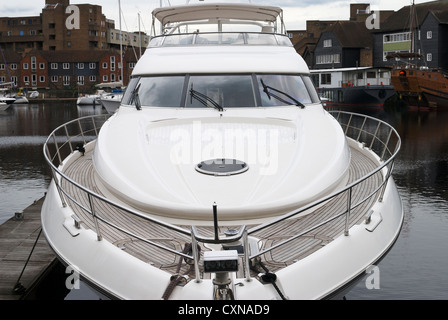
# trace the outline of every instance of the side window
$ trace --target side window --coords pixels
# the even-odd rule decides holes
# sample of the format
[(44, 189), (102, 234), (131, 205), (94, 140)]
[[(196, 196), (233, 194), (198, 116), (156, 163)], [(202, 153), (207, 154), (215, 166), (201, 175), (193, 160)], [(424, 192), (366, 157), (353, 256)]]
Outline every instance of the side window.
[(297, 75), (276, 75), (268, 74), (266, 75), (257, 75), (258, 90), (260, 94), (262, 107), (277, 106), (283, 106), (291, 104), (294, 104), (294, 99), (304, 104), (313, 103), (308, 90), (301, 76)]

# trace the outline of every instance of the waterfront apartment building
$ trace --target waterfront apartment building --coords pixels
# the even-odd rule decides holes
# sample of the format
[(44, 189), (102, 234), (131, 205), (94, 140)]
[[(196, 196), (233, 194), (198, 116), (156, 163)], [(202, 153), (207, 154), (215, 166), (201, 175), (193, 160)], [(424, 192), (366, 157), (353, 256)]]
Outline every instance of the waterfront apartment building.
[(122, 82), (125, 87), (127, 82), (138, 59), (138, 57), (131, 49), (123, 53), (123, 78), (121, 70), (121, 59), (119, 51), (113, 50), (94, 50), (90, 51), (86, 50), (66, 50), (54, 51), (32, 50), (23, 56), (7, 51), (5, 57), (14, 62), (9, 64), (0, 63), (0, 82), (13, 82), (15, 87), (24, 90), (38, 90), (55, 94), (59, 90), (62, 95), (64, 91), (66, 96), (74, 95), (80, 93), (91, 93), (95, 88), (98, 83)]
[[(115, 21), (105, 18), (101, 6), (90, 4), (76, 4), (78, 22), (72, 19), (74, 12), (69, 0), (46, 0), (40, 16), (24, 17), (0, 17), (0, 83), (13, 82), (17, 88), (25, 88), (37, 90), (62, 90), (76, 92), (92, 92), (96, 84), (107, 82), (121, 82), (126, 86), (133, 68), (138, 59), (149, 43), (149, 37), (144, 32), (126, 32), (115, 29)], [(120, 52), (123, 52), (123, 74), (121, 70), (121, 61)]]

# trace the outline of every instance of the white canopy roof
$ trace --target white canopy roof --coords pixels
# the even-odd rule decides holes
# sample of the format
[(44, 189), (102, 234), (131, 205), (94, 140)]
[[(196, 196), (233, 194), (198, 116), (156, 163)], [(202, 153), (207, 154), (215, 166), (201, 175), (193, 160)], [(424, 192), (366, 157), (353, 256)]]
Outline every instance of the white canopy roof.
[(168, 23), (175, 23), (188, 21), (192, 21), (217, 18), (215, 19), (230, 19), (247, 20), (271, 22), (275, 22), (278, 17), (281, 13), (282, 9), (278, 7), (268, 6), (263, 6), (251, 4), (222, 4), (202, 4), (178, 6), (166, 7), (158, 8), (153, 11), (153, 16), (164, 25)]

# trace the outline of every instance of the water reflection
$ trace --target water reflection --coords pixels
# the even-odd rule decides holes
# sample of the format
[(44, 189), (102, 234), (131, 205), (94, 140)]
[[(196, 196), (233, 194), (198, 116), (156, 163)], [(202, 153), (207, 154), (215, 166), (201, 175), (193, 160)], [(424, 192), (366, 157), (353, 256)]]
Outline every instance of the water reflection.
[(50, 172), (47, 164), (45, 163), (42, 148), (46, 138), (58, 126), (65, 122), (79, 117), (104, 112), (100, 107), (86, 106), (79, 110), (74, 102), (59, 102), (57, 103), (50, 103), (15, 105), (0, 113), (0, 203), (0, 223), (13, 216), (15, 212), (21, 211), (32, 203), (43, 196), (50, 181)]

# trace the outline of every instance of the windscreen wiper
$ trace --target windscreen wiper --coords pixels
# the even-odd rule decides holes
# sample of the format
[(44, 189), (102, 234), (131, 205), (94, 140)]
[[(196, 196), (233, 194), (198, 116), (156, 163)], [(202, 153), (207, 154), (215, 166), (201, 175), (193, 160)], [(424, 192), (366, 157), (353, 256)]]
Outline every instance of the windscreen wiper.
[(141, 110), (141, 105), (138, 92), (140, 88), (141, 84), (140, 82), (132, 92), (132, 97), (131, 101), (134, 102), (137, 110)]
[(213, 105), (213, 107), (219, 111), (224, 111), (224, 109), (216, 102), (211, 98), (206, 95), (199, 92), (193, 89), (193, 84), (191, 85), (190, 94), (190, 103), (192, 103), (193, 98), (194, 98), (200, 102), (205, 106), (209, 106), (208, 102)]
[(305, 105), (290, 95), (286, 93), (275, 88), (269, 86), (264, 83), (263, 79), (260, 79), (261, 83), (263, 87), (263, 91), (264, 91), (270, 100), (272, 97), (284, 103), (289, 105), (294, 104), (289, 101), (283, 99), (277, 95), (270, 92), (269, 91), (269, 90), (277, 92), (289, 98), (295, 105), (300, 107), (301, 109), (305, 108)]

